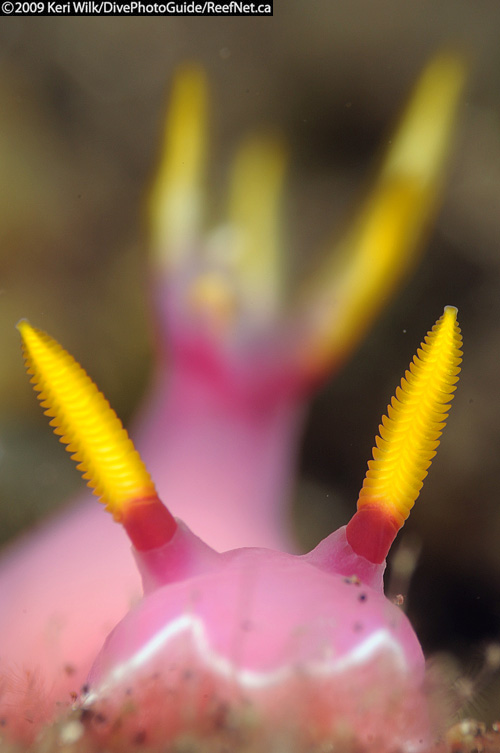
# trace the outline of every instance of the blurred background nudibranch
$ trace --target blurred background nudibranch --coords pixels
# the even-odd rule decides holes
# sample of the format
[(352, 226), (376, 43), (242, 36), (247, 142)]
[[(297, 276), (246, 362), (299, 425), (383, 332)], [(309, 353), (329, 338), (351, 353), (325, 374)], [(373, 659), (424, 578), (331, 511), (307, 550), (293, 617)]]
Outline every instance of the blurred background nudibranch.
[[(148, 282), (151, 241), (145, 197), (157, 171), (166, 95), (179, 62), (194, 60), (206, 70), (211, 92), (208, 218), (219, 218), (233, 157), (243, 135), (269, 125), (285, 134), (291, 156), (284, 213), (286, 270), (290, 291), (319, 265), (324, 244), (334, 231), (339, 239), (366, 193), (370, 165), (374, 169), (411, 88), (430, 56), (451, 44), (467, 57), (472, 73), (438, 219), (428, 233), (426, 253), (401, 285), (348, 362), (320, 391), (308, 417), (300, 452), (299, 478), (294, 490), (293, 530), (305, 549), (351, 517), (381, 412), (428, 323), (447, 302), (459, 306), (467, 353), (459, 395), (424, 497), (401, 536), (403, 553), (421, 549), (408, 594), (408, 612), (426, 652), (449, 651), (461, 658), (460, 675), (488, 675), (472, 714), (486, 720), (497, 718), (500, 683), (485, 672), (485, 648), (500, 637), (500, 580), (497, 448), (499, 444), (498, 339), (500, 137), (498, 133), (498, 9), (492, 1), (479, 12), (464, 0), (404, 7), (393, 0), (375, 6), (365, 0), (346, 6), (317, 1), (312, 8), (293, 0), (269, 19), (137, 19), (133, 24), (119, 19), (54, 19), (50, 25), (41, 19), (12, 18), (1, 30), (0, 89), (3, 99), (0, 135), (2, 160), (0, 320), (0, 531), (4, 544), (63, 504), (80, 488), (73, 468), (49, 434), (24, 376), (14, 324), (22, 315), (56, 336), (87, 368), (123, 419), (132, 419), (148, 386), (155, 350)], [(72, 568), (70, 546), (63, 567)]]

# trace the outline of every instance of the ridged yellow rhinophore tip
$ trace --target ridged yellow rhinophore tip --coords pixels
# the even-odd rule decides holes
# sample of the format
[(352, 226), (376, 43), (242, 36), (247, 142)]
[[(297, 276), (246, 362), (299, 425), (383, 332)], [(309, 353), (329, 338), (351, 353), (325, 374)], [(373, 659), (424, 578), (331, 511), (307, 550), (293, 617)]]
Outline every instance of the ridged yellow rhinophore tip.
[(160, 265), (169, 267), (190, 250), (200, 231), (204, 194), (204, 177), (207, 147), (207, 134), (208, 88), (205, 75), (201, 68), (191, 66), (180, 69), (174, 78), (173, 87), (165, 127), (160, 166), (153, 185), (149, 205), (152, 247)]
[(315, 308), (309, 342), (305, 342), (303, 358), (310, 371), (321, 373), (333, 362), (342, 361), (358, 341), (396, 286), (411, 268), (425, 232), (438, 204), (445, 165), (451, 142), (458, 103), (465, 79), (464, 66), (458, 57), (443, 54), (435, 58), (423, 72), (394, 135), (371, 194), (353, 221), (345, 236), (328, 251), (325, 266), (313, 280), (307, 292), (308, 305)]
[(45, 333), (32, 327), (26, 320), (21, 320), (17, 326), (23, 341), (23, 351), (28, 372), (45, 413), (53, 419), (50, 423), (74, 459), (88, 484), (117, 520), (121, 520), (129, 505), (135, 501), (145, 502), (156, 497), (155, 487), (141, 459), (121, 423), (102, 394), (79, 364), (54, 340)]
[(447, 306), (443, 314), (426, 337), (405, 374), (382, 420), (373, 453), (358, 501), (358, 512), (349, 524), (347, 533), (349, 542), (355, 551), (374, 561), (382, 561), (397, 531), (404, 523), (420, 491), (439, 442), (460, 370), (462, 340), (455, 307)]

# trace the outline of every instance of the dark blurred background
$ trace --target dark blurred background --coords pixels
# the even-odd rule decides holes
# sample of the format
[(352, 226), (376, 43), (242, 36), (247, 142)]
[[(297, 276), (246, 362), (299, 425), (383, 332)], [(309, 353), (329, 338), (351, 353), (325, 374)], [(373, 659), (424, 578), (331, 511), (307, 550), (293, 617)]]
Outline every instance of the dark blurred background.
[[(84, 364), (123, 418), (130, 419), (147, 383), (153, 356), (147, 288), (148, 243), (144, 201), (154, 171), (169, 82), (177, 64), (191, 60), (203, 63), (209, 74), (213, 93), (211, 178), (223, 208), (224, 173), (237, 142), (248, 130), (271, 125), (284, 133), (293, 159), (288, 181), (289, 284), (313, 266), (317, 247), (345, 218), (363, 195), (377, 159), (416, 77), (432, 54), (446, 46), (460, 50), (469, 62), (470, 73), (443, 205), (417, 272), (400, 290), (342, 373), (325, 385), (313, 405), (304, 438), (294, 505), (299, 538), (309, 547), (352, 514), (381, 414), (415, 348), (447, 303), (457, 305), (465, 342), (465, 360), (459, 390), (438, 457), (401, 540), (422, 548), (407, 599), (410, 614), (428, 652), (451, 650), (462, 656), (463, 671), (472, 678), (484, 665), (484, 647), (500, 638), (500, 356), (500, 9), (497, 0), (419, 0), (418, 4), (396, 0), (275, 0), (274, 18), (4, 18), (0, 31), (0, 532), (3, 543), (64, 502), (80, 485), (78, 475), (49, 431), (24, 374), (15, 322), (24, 316), (59, 339)], [(479, 717), (500, 717), (494, 676), (472, 712)]]

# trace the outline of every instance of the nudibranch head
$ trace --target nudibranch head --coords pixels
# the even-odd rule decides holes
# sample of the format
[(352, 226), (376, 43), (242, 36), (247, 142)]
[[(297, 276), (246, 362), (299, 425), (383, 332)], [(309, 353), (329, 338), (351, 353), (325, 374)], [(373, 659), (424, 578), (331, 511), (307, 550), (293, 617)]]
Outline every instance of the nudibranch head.
[[(395, 744), (400, 749), (420, 749), (429, 739), (429, 717), (422, 689), (424, 670), (423, 652), (406, 616), (379, 591), (361, 582), (359, 578), (326, 571), (306, 558), (262, 549), (242, 549), (222, 555), (214, 570), (154, 590), (112, 631), (89, 676), (89, 691), (83, 707), (108, 718), (107, 731), (119, 717), (129, 741), (143, 728), (150, 744), (179, 740), (187, 733), (215, 735), (221, 712), (235, 728), (257, 741), (274, 736), (274, 744), (294, 741), (293, 750), (309, 750), (311, 746), (346, 739), (382, 751)], [(131, 702), (135, 708), (127, 715)]]
[[(246, 374), (251, 356), (266, 368), (293, 375), (296, 388), (322, 377), (341, 362), (361, 338), (383, 303), (414, 263), (421, 240), (438, 201), (457, 105), (464, 81), (464, 68), (457, 56), (442, 54), (433, 59), (422, 75), (394, 133), (370, 195), (357, 212), (344, 235), (326, 246), (325, 262), (299, 291), (296, 311), (288, 311), (283, 246), (282, 198), (287, 151), (279, 140), (265, 135), (247, 138), (236, 153), (228, 183), (227, 212), (222, 222), (207, 231), (206, 200), (208, 89), (204, 72), (194, 67), (183, 68), (175, 78), (166, 121), (160, 165), (151, 193), (149, 209), (155, 279), (171, 350), (178, 357), (191, 350), (204, 351), (208, 361), (234, 367), (240, 358)], [(260, 371), (252, 369), (252, 379)]]
[(238, 751), (271, 744), (293, 750), (308, 750), (341, 744), (344, 750), (401, 751), (425, 750), (433, 738), (424, 686), (424, 659), (418, 639), (405, 615), (383, 595), (382, 580), (387, 550), (417, 497), (439, 439), (459, 371), (461, 339), (454, 308), (448, 306), (419, 349), (389, 406), (353, 519), (302, 557), (266, 549), (250, 548), (218, 553), (203, 543), (180, 521), (175, 521), (155, 495), (152, 483), (115, 414), (79, 365), (54, 340), (22, 321), (20, 327), (27, 362), (38, 396), (85, 475), (127, 530), (143, 577), (145, 596), (109, 635), (91, 671), (82, 706), (93, 734), (105, 738), (106, 748), (124, 751), (140, 738), (155, 749), (191, 737), (206, 742), (240, 736)]

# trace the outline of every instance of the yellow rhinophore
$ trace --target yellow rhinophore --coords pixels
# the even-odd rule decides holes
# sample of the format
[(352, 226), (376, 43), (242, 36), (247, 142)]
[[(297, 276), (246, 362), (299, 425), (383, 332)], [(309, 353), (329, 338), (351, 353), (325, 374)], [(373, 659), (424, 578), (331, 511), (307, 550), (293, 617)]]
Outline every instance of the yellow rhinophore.
[(32, 327), (26, 320), (21, 320), (17, 326), (23, 341), (23, 351), (28, 372), (45, 413), (52, 418), (51, 425), (74, 459), (88, 484), (113, 515), (116, 520), (120, 521), (127, 507), (137, 500), (156, 499), (155, 487), (141, 459), (122, 424), (103, 395), (75, 359), (54, 340), (45, 333)]
[(426, 337), (404, 376), (382, 419), (373, 453), (358, 501), (358, 511), (347, 527), (348, 540), (354, 550), (372, 561), (383, 561), (395, 535), (406, 519), (418, 496), (437, 448), (445, 423), (460, 369), (462, 340), (455, 307), (446, 306), (443, 314)]
[(281, 205), (286, 162), (285, 148), (278, 139), (255, 137), (244, 141), (235, 158), (229, 196), (229, 224), (233, 246), (234, 266), (241, 292), (247, 304), (258, 301), (261, 312), (268, 318), (276, 317), (282, 304), (283, 292), (283, 262)]
[(196, 66), (182, 68), (175, 78), (165, 127), (160, 165), (150, 198), (150, 223), (153, 252), (160, 267), (171, 268), (197, 243), (200, 236), (205, 199), (205, 170), (207, 151), (208, 88), (204, 71)]
[(442, 55), (435, 58), (423, 72), (395, 133), (372, 191), (340, 241), (327, 248), (325, 264), (305, 288), (305, 306), (312, 312), (310, 334), (303, 346), (303, 356), (314, 372), (323, 372), (328, 364), (342, 360), (356, 344), (394, 289), (414, 263), (419, 244), (438, 205), (442, 180), (450, 145), (458, 102), (465, 78), (463, 63), (454, 56)]

